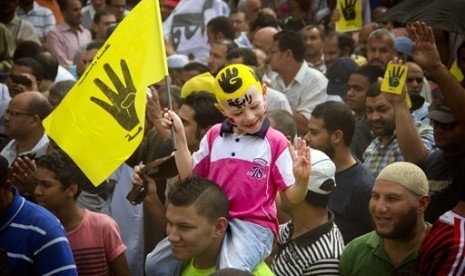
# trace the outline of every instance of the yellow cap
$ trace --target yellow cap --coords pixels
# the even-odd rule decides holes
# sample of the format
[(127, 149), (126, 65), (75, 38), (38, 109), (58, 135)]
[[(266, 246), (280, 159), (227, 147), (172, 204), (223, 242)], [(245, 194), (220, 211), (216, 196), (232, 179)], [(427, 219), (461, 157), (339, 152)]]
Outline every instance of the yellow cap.
[(212, 94), (216, 94), (214, 92), (214, 86), (213, 84), (215, 80), (212, 74), (208, 72), (205, 73), (201, 74), (200, 74), (191, 78), (182, 86), (181, 95), (180, 94), (181, 99), (185, 99), (187, 96), (193, 92), (197, 92), (202, 91), (208, 92)]
[(262, 86), (260, 82), (251, 68), (242, 64), (231, 64), (220, 71), (215, 78), (214, 87), (215, 95), (218, 103), (221, 105), (223, 101), (232, 100), (239, 98), (245, 94), (251, 87), (256, 86), (259, 91), (263, 94)]

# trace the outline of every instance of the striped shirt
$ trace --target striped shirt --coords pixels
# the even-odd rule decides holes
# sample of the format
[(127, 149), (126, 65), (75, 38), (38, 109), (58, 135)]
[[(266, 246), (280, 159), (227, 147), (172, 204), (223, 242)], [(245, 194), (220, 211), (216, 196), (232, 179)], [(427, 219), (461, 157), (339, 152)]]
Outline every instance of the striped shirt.
[[(374, 177), (376, 177), (382, 169), (393, 162), (404, 161), (403, 155), (400, 149), (396, 135), (394, 134), (390, 141), (385, 145), (381, 145), (380, 141), (380, 137), (376, 137), (371, 143), (365, 151), (363, 155), (365, 161), (364, 161), (363, 165), (370, 170)], [(416, 129), (422, 141), (428, 150), (431, 151), (434, 147), (435, 143), (434, 141), (433, 130), (431, 126), (415, 122)]]
[(76, 267), (73, 258), (70, 246), (63, 228), (57, 218), (44, 208), (26, 200), (18, 194), (16, 188), (12, 188), (13, 200), (11, 205), (0, 218), (0, 247), (6, 251), (9, 259), (9, 264), (12, 275), (77, 275)]
[(465, 218), (452, 211), (448, 211), (440, 217), (438, 221), (433, 226), (423, 242), (419, 252), (417, 271), (420, 275), (465, 275), (465, 256), (464, 252), (465, 246)]
[(16, 12), (17, 16), (21, 19), (30, 22), (34, 27), (39, 37), (44, 38), (47, 33), (55, 26), (55, 18), (51, 10), (40, 5), (35, 2), (33, 4), (33, 9), (27, 13), (19, 7)]
[(110, 275), (110, 264), (118, 257), (125, 252), (127, 248), (122, 242), (118, 226), (112, 218), (104, 214), (94, 212), (84, 209), (84, 214), (81, 223), (74, 229), (68, 232), (68, 238), (70, 242), (77, 268), (80, 276), (85, 275), (99, 276), (100, 275)]
[(280, 225), (278, 241), (278, 252), (273, 262), (272, 267), (273, 272), (277, 275), (293, 275), (297, 276), (304, 275), (339, 275), (339, 258), (344, 248), (344, 243), (342, 235), (334, 222), (334, 214), (329, 211), (329, 215), (330, 219), (326, 223), (319, 226), (296, 238), (292, 239), (294, 227), (292, 221), (282, 225)]

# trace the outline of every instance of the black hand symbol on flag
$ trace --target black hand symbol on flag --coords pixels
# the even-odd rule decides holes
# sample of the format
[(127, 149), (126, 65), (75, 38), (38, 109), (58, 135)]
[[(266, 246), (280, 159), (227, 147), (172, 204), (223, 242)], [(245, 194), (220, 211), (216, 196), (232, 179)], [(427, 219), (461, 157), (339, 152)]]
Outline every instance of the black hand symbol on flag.
[(341, 1), (341, 9), (344, 17), (346, 21), (350, 21), (355, 19), (356, 17), (355, 5), (357, 0), (344, 0), (344, 2)]
[(125, 130), (130, 131), (139, 124), (139, 119), (136, 112), (135, 105), (136, 90), (126, 62), (123, 58), (121, 61), (121, 67), (126, 87), (121, 81), (108, 63), (104, 64), (104, 69), (109, 77), (117, 92), (114, 91), (98, 78), (94, 78), (94, 82), (110, 101), (113, 104), (108, 104), (107, 102), (93, 96), (89, 99), (98, 105), (108, 112)]

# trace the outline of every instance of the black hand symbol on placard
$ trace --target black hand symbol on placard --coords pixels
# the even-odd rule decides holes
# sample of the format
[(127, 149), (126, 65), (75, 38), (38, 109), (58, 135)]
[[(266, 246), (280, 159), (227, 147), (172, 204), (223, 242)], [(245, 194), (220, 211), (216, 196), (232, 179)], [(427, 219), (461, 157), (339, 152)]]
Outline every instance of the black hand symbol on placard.
[(233, 93), (242, 86), (242, 79), (238, 77), (239, 73), (237, 68), (233, 67), (234, 68), (230, 68), (226, 69), (226, 72), (223, 72), (220, 77), (219, 84), (222, 89), (225, 93)]
[(357, 0), (344, 0), (344, 2), (341, 1), (341, 7), (342, 13), (346, 21), (350, 21), (355, 19), (356, 17), (355, 5)]
[(400, 66), (394, 66), (392, 71), (389, 72), (389, 79), (388, 79), (390, 88), (391, 87), (396, 87), (400, 84), (400, 80), (405, 72), (405, 69), (401, 69), (403, 68)]
[(103, 67), (113, 84), (116, 90), (116, 93), (98, 78), (94, 78), (94, 82), (110, 101), (112, 105), (98, 98), (92, 96), (90, 100), (98, 105), (108, 112), (125, 130), (130, 131), (139, 124), (139, 119), (136, 112), (135, 105), (136, 89), (132, 80), (129, 69), (125, 60), (121, 59), (121, 67), (126, 87), (121, 81), (115, 73), (115, 72), (107, 62)]

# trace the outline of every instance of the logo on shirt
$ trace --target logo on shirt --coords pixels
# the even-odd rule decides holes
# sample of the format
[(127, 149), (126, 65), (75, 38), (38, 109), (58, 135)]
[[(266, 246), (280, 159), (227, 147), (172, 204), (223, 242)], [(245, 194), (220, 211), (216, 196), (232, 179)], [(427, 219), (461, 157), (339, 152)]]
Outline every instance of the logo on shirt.
[(254, 158), (253, 161), (254, 164), (253, 165), (250, 172), (249, 170), (247, 173), (247, 175), (252, 177), (253, 178), (260, 180), (267, 177), (266, 170), (267, 161), (263, 159), (259, 158)]

